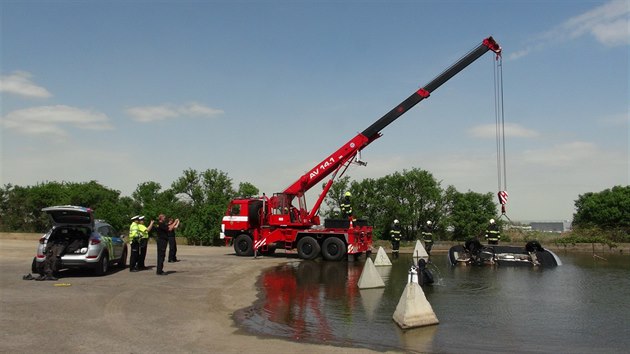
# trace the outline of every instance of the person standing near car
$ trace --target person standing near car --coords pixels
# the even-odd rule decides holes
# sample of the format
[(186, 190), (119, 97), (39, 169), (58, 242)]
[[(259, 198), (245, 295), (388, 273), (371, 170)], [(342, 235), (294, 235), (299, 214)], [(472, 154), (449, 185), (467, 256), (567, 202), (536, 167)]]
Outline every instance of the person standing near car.
[(177, 252), (176, 235), (175, 231), (178, 227), (181, 221), (178, 219), (173, 220), (172, 218), (169, 218), (169, 228), (170, 230), (168, 234), (168, 247), (169, 251), (168, 256), (168, 262), (179, 262), (176, 255)]
[(148, 227), (144, 225), (144, 221), (145, 217), (141, 215), (138, 219), (138, 231), (140, 235), (140, 244), (138, 264), (138, 269), (142, 270), (146, 269), (145, 262), (146, 256), (149, 237), (149, 233), (153, 226), (153, 221), (152, 219)]
[(129, 241), (131, 250), (130, 257), (129, 266), (130, 272), (135, 272), (139, 271), (138, 266), (140, 247), (140, 240), (141, 236), (139, 232), (139, 216), (137, 215), (131, 218), (132, 222), (129, 229)]
[(171, 229), (166, 218), (165, 214), (160, 214), (158, 218), (157, 233), (157, 264), (156, 275), (166, 275), (167, 273), (163, 271), (164, 262), (166, 253), (166, 249), (168, 244), (168, 236)]

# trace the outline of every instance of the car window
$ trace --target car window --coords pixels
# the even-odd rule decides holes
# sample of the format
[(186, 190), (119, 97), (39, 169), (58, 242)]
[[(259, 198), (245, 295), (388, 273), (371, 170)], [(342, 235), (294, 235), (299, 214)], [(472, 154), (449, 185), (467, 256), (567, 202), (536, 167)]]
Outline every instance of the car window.
[(109, 227), (106, 225), (102, 226), (101, 225), (98, 229), (98, 233), (103, 236), (110, 236), (109, 231)]

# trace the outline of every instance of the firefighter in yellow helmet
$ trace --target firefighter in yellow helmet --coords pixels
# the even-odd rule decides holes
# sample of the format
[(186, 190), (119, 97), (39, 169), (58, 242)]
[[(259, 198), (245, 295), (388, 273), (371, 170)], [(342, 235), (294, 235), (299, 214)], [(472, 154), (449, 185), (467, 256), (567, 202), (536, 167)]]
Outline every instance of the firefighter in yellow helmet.
[(485, 237), (488, 242), (488, 244), (493, 245), (498, 245), (500, 238), (500, 233), (498, 225), (496, 224), (494, 219), (490, 219), (489, 224), (486, 230)]
[(392, 254), (393, 258), (399, 258), (399, 250), (401, 238), (401, 229), (400, 225), (399, 220), (395, 219), (393, 223), (392, 227), (390, 230), (390, 239), (392, 246)]
[(347, 219), (352, 217), (353, 212), (351, 202), (351, 194), (348, 190), (346, 193), (345, 191), (344, 197), (340, 205), (341, 215), (343, 219)]
[(433, 245), (433, 225), (432, 221), (428, 220), (422, 228), (422, 232), (421, 232), (424, 243), (424, 246), (426, 251), (429, 256)]

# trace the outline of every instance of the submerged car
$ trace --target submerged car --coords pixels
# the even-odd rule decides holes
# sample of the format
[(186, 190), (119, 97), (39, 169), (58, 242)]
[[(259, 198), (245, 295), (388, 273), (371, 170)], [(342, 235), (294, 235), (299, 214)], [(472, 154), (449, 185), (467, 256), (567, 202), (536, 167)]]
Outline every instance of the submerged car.
[(61, 253), (59, 269), (72, 268), (88, 268), (93, 269), (96, 275), (102, 275), (108, 272), (110, 265), (116, 265), (121, 268), (126, 268), (127, 248), (123, 237), (109, 224), (101, 220), (95, 220), (91, 208), (65, 205), (49, 207), (41, 209), (49, 215), (52, 222), (52, 227), (45, 235), (40, 238), (36, 256), (33, 261), (32, 270), (35, 274), (40, 269), (45, 259), (46, 248), (48, 244), (62, 245), (63, 249)]

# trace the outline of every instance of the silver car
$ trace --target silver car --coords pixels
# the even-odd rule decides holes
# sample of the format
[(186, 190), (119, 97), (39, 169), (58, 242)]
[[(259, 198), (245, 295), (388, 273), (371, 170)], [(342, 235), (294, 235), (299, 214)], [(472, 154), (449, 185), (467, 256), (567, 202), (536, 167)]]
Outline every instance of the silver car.
[(40, 269), (45, 259), (46, 247), (48, 243), (54, 243), (63, 247), (60, 269), (65, 268), (92, 268), (98, 276), (108, 272), (109, 266), (115, 264), (121, 268), (126, 268), (127, 248), (123, 236), (116, 232), (111, 225), (101, 220), (95, 220), (91, 209), (83, 207), (65, 205), (67, 206), (55, 206), (41, 209), (50, 216), (53, 226), (45, 235), (40, 238), (36, 256), (33, 261), (32, 269), (34, 273)]

